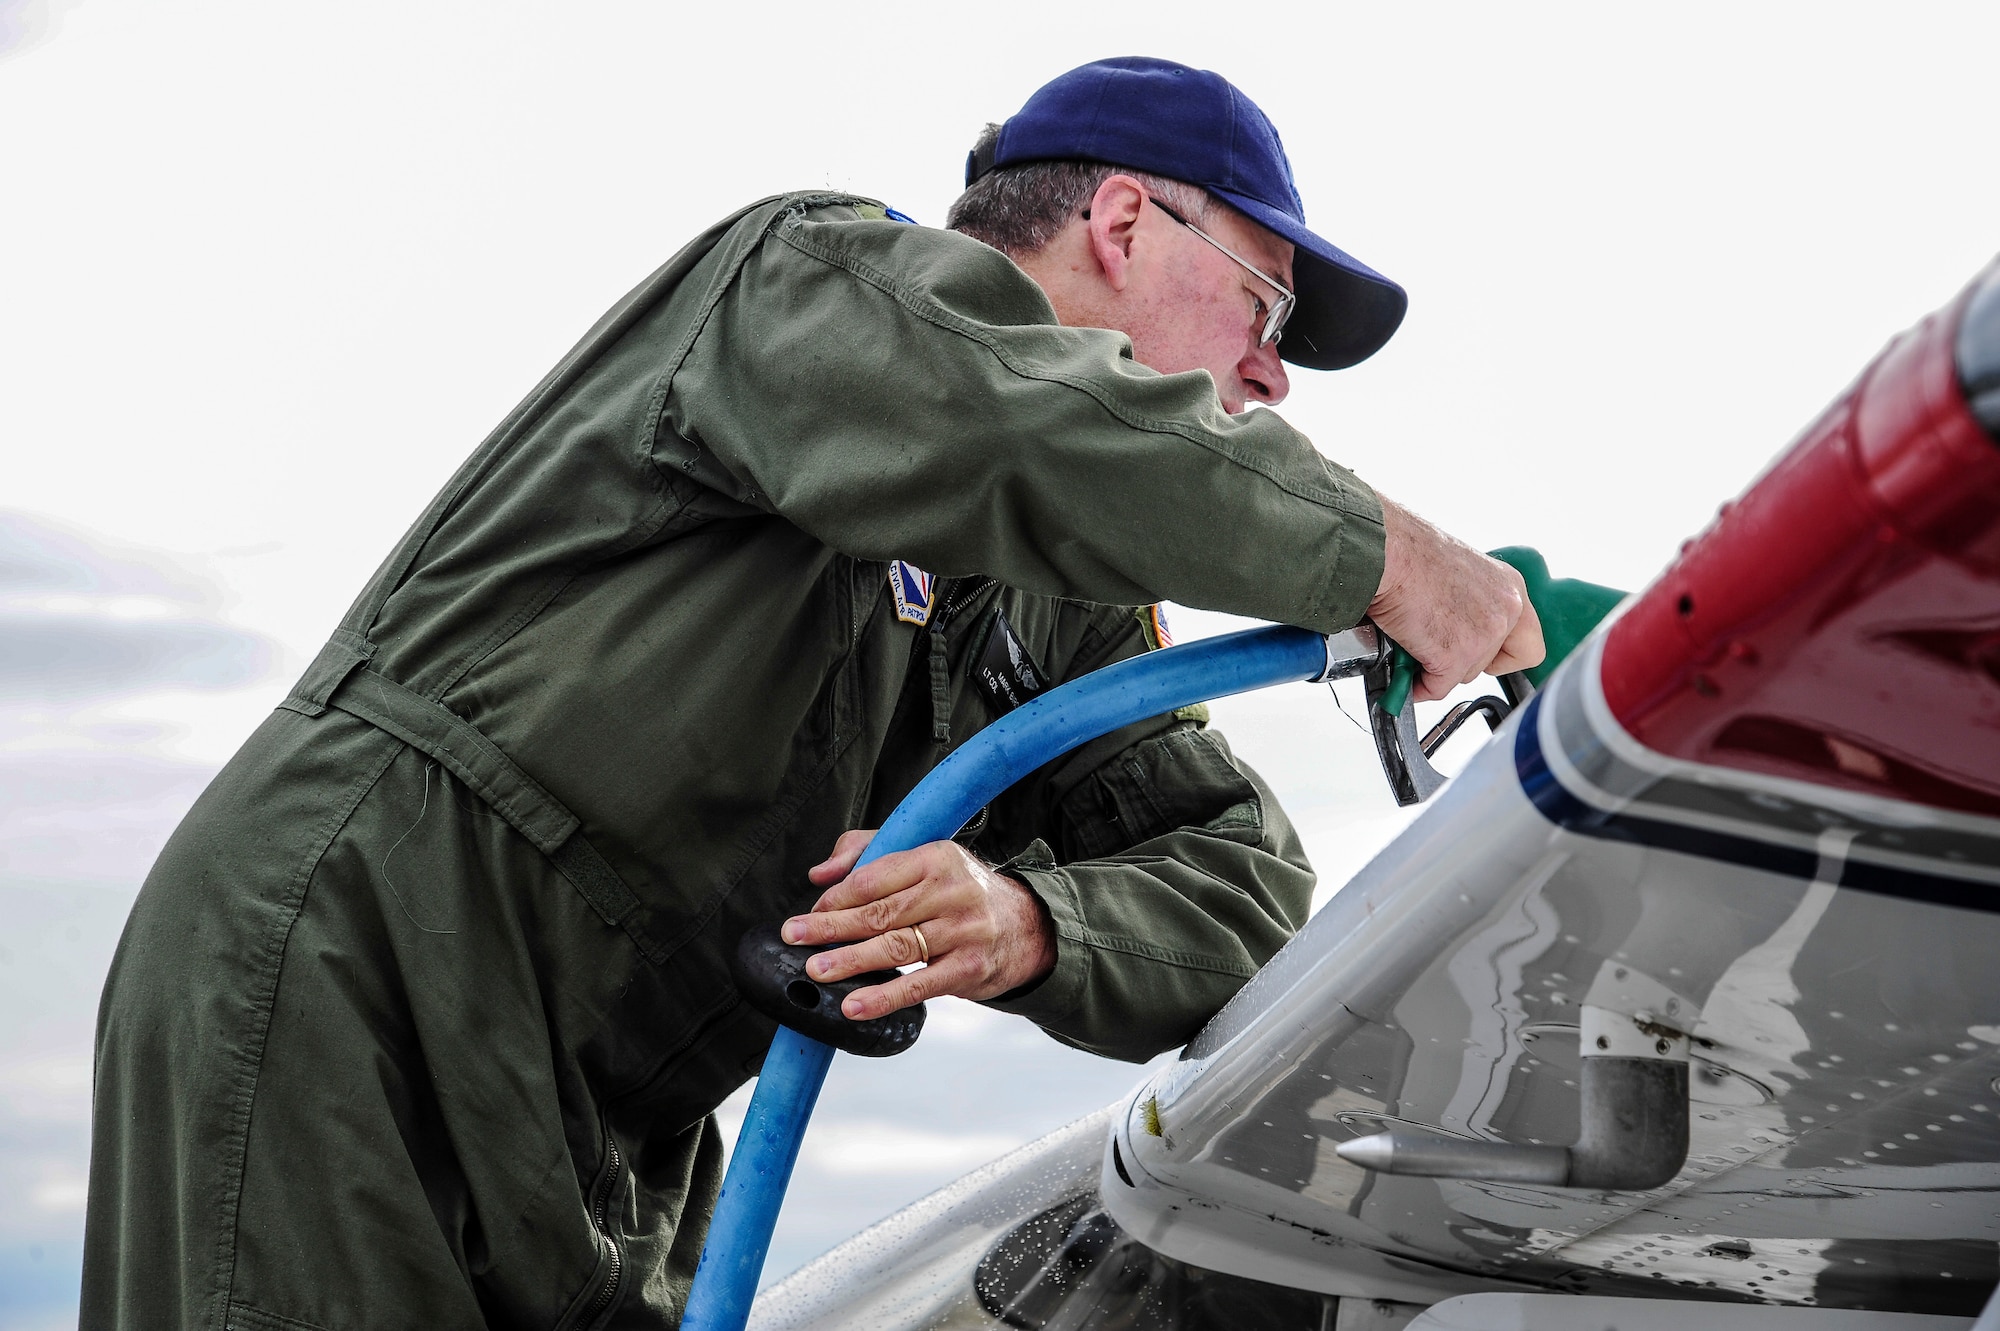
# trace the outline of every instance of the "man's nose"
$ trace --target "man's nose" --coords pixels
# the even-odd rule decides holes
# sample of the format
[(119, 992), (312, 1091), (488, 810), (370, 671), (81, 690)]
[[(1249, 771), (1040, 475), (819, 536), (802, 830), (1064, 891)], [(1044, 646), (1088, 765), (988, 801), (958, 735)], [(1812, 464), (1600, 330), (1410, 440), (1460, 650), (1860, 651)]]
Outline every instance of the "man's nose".
[(1251, 346), (1237, 367), (1237, 373), (1244, 384), (1247, 400), (1273, 406), (1282, 402), (1289, 393), (1289, 378), (1279, 354), (1276, 341), (1260, 345), (1253, 339)]

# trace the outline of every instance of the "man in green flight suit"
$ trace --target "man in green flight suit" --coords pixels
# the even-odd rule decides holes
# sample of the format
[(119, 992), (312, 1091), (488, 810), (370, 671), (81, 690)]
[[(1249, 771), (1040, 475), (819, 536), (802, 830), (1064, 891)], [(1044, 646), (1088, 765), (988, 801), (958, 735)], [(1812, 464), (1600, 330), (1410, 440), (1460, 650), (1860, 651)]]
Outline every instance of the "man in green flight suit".
[(949, 231), (909, 226), (870, 201), (825, 193), (768, 199), (718, 223), (618, 304), (477, 451), (394, 551), (290, 695), (214, 781), (164, 850), (135, 905), (100, 1008), (83, 1325), (299, 1329), (674, 1326), (723, 1167), (713, 1108), (756, 1069), (774, 1029), (733, 992), (725, 959), (746, 928), (781, 917), (793, 940), (848, 944), (821, 957), (828, 979), (928, 959), (929, 965), (849, 998), (854, 1017), (949, 993), (1022, 1014), (1077, 1047), (1137, 1060), (1186, 1040), (1304, 921), (1312, 874), (1271, 792), (1195, 719), (1163, 716), (1087, 745), (997, 800), (976, 830), (849, 872), (867, 833), (953, 745), (1035, 692), (1153, 646), (1151, 605), (1166, 599), (1334, 632), (1370, 614), (1424, 666), (1418, 697), (1540, 659), (1540, 635), (1515, 575), (1371, 493), (1272, 413), (1292, 364), (1338, 369), (1379, 348), (1402, 318), (1402, 291), (1307, 230), (1276, 131), (1219, 75), (1129, 58), (1064, 74), (976, 148)]

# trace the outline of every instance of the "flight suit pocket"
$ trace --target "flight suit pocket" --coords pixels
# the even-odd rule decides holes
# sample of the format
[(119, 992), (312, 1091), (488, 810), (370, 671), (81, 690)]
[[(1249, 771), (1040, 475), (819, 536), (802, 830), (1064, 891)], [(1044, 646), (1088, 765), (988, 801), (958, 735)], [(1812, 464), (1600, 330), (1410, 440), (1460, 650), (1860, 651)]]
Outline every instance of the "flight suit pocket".
[(1234, 765), (1220, 737), (1190, 725), (1145, 739), (1101, 766), (1067, 795), (1060, 808), (1063, 846), (1066, 860), (1104, 858), (1181, 827), (1196, 827), (1251, 845), (1262, 838), (1264, 813), (1256, 786)]

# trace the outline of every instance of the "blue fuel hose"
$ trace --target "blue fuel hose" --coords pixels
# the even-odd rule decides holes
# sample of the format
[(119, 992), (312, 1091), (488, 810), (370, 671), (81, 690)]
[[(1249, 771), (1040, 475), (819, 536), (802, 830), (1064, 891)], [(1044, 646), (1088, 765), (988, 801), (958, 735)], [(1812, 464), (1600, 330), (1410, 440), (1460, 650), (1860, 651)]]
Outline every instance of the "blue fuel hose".
[[(945, 759), (900, 804), (859, 859), (857, 867), (883, 855), (949, 838), (1014, 782), (1079, 745), (1123, 726), (1204, 701), (1281, 683), (1321, 677), (1328, 664), (1326, 638), (1292, 627), (1266, 627), (1228, 634), (1131, 658), (1054, 689), (983, 729)], [(834, 1051), (830, 1046), (780, 1027), (766, 1058), (729, 1165), (681, 1325), (684, 1331), (741, 1331), (746, 1325), (780, 1206)]]

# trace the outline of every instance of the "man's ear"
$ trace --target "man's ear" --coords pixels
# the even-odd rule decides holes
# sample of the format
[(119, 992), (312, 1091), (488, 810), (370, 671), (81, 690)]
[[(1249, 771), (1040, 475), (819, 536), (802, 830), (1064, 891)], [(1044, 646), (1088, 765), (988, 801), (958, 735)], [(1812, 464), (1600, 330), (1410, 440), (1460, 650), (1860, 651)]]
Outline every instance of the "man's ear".
[(1125, 174), (1113, 174), (1100, 184), (1092, 198), (1086, 215), (1089, 248), (1108, 284), (1114, 291), (1123, 291), (1129, 279), (1131, 250), (1136, 226), (1148, 195), (1137, 180)]

